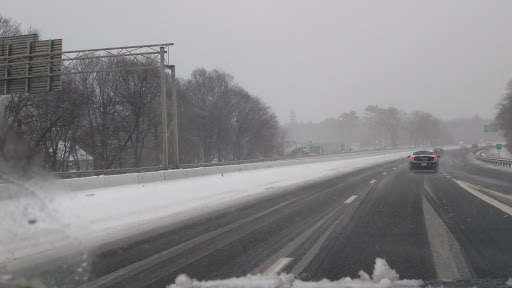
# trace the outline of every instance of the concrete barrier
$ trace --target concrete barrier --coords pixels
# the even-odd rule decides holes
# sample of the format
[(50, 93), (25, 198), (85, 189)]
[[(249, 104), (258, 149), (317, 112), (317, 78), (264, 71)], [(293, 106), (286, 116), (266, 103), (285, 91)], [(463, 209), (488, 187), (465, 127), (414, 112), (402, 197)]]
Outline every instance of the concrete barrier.
[(102, 188), (106, 187), (105, 177), (103, 176), (99, 176), (95, 177), (79, 178), (71, 179), (67, 179), (61, 180), (65, 188), (70, 190), (71, 191), (77, 191), (91, 189)]
[[(114, 187), (122, 185), (138, 184), (137, 177), (138, 173), (129, 173), (131, 174), (114, 175), (108, 176), (88, 177), (89, 178), (103, 178), (105, 182), (105, 187)], [(85, 179), (87, 178), (82, 178)], [(67, 179), (70, 180), (72, 179)]]
[[(347, 157), (333, 157), (331, 158), (308, 158), (288, 160), (283, 160), (272, 162), (267, 162), (253, 163), (234, 165), (218, 166), (183, 169), (151, 172), (104, 176), (100, 176), (66, 179), (62, 179), (63, 186), (69, 191), (77, 191), (89, 189), (105, 188), (126, 185), (141, 184), (159, 181), (169, 181), (187, 178), (211, 175), (231, 173), (239, 173), (252, 170), (298, 165), (331, 161), (338, 161)], [(363, 153), (362, 157), (366, 156), (370, 157), (375, 154), (365, 155)]]
[(164, 181), (165, 180), (165, 176), (164, 171), (158, 171), (154, 172), (138, 173), (137, 174), (137, 183), (140, 184), (154, 182), (160, 181)]
[(182, 178), (186, 178), (186, 176), (187, 170), (167, 170), (169, 171), (164, 171), (164, 180), (166, 181), (170, 180), (174, 180)]

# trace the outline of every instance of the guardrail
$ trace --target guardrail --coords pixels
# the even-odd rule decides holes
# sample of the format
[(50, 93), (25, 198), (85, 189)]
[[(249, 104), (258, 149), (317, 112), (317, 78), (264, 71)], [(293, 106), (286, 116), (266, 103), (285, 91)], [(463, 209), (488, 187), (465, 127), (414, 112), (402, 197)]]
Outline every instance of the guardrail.
[[(307, 159), (323, 158), (340, 157), (357, 154), (359, 155), (381, 153), (379, 152), (390, 150), (386, 149), (384, 150), (371, 150), (351, 152), (323, 155), (314, 155), (302, 157), (289, 157), (269, 158), (245, 160), (229, 161), (206, 163), (182, 164), (180, 165), (180, 169), (188, 169), (204, 167), (210, 167), (245, 164), (269, 162), (275, 161)], [(163, 166), (158, 166), (156, 167), (126, 168), (116, 169), (95, 170), (67, 172), (55, 172), (54, 174), (61, 179), (66, 179), (88, 177), (104, 175), (117, 175), (133, 173), (141, 173), (163, 171)]]
[(488, 163), (499, 166), (510, 167), (512, 167), (512, 159), (496, 158), (485, 157), (483, 156), (478, 155), (478, 152), (480, 152), (484, 150), (485, 149), (478, 149), (480, 150), (475, 150), (473, 154), (474, 158), (480, 161)]
[[(83, 171), (65, 172), (56, 172), (55, 175), (62, 179), (78, 178), (95, 176), (106, 175), (116, 175), (134, 173), (141, 173), (161, 171), (163, 170), (163, 166), (159, 166), (155, 167), (127, 168), (116, 169), (96, 170)], [(184, 164), (180, 165), (180, 169), (187, 169), (203, 167), (209, 167), (231, 165), (236, 165), (254, 163), (273, 161), (289, 159), (295, 159), (293, 158), (272, 158), (270, 159), (257, 159), (249, 160), (229, 161), (208, 163), (204, 163)]]

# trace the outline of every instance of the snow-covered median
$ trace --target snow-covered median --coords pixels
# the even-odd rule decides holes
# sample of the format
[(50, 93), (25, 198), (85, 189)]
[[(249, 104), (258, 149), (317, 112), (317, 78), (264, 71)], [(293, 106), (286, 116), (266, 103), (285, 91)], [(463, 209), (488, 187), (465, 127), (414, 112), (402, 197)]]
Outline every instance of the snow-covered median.
[[(0, 264), (28, 260), (35, 255), (51, 254), (61, 250), (69, 239), (78, 240), (85, 247), (91, 247), (140, 233), (159, 226), (172, 224), (199, 214), (220, 209), (287, 189), (292, 185), (300, 185), (396, 159), (405, 159), (411, 152), (399, 152), (380, 155), (373, 155), (347, 159), (339, 158), (329, 161), (221, 174), (167, 181), (154, 182), (72, 192), (66, 191), (41, 191), (53, 186), (49, 184), (43, 187), (30, 187), (31, 193), (27, 193), (22, 201), (11, 199), (0, 201), (0, 211), (11, 211), (17, 207), (23, 210), (25, 214), (0, 225), (4, 234), (9, 236), (9, 241), (4, 242), (0, 251)], [(64, 233), (55, 233), (56, 227), (63, 227)], [(29, 219), (36, 219), (31, 224), (27, 224)], [(39, 214), (47, 215), (42, 220)], [(43, 241), (41, 235), (47, 234)], [(46, 207), (42, 213), (40, 207)], [(39, 208), (29, 209), (33, 206)]]

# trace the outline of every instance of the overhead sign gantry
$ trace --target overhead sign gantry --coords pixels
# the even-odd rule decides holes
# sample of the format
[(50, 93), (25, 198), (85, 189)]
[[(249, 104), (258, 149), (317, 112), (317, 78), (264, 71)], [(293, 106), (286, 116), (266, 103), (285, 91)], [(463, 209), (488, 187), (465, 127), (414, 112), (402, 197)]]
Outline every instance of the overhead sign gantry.
[[(39, 40), (36, 34), (0, 38), (0, 95), (5, 95), (21, 93), (35, 93), (57, 91), (61, 90), (61, 76), (67, 75), (129, 70), (160, 69), (162, 112), (162, 128), (163, 168), (168, 170), (168, 133), (172, 130), (173, 138), (173, 168), (178, 169), (179, 163), (177, 110), (175, 66), (169, 64), (169, 49), (172, 43), (90, 49), (84, 50), (63, 51), (63, 39)], [(104, 62), (108, 59), (121, 57), (133, 59), (134, 65), (97, 70), (87, 65), (74, 65), (79, 62), (97, 59)], [(172, 125), (171, 129), (167, 129), (166, 69), (171, 70), (171, 89)]]

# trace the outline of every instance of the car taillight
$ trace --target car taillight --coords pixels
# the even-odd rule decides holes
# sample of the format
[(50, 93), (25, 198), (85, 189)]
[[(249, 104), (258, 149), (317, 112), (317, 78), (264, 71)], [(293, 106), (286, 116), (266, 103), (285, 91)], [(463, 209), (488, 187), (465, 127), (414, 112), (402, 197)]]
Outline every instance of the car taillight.
[(414, 157), (410, 157), (410, 161), (414, 161)]
[(437, 157), (434, 157), (434, 161), (437, 161)]

